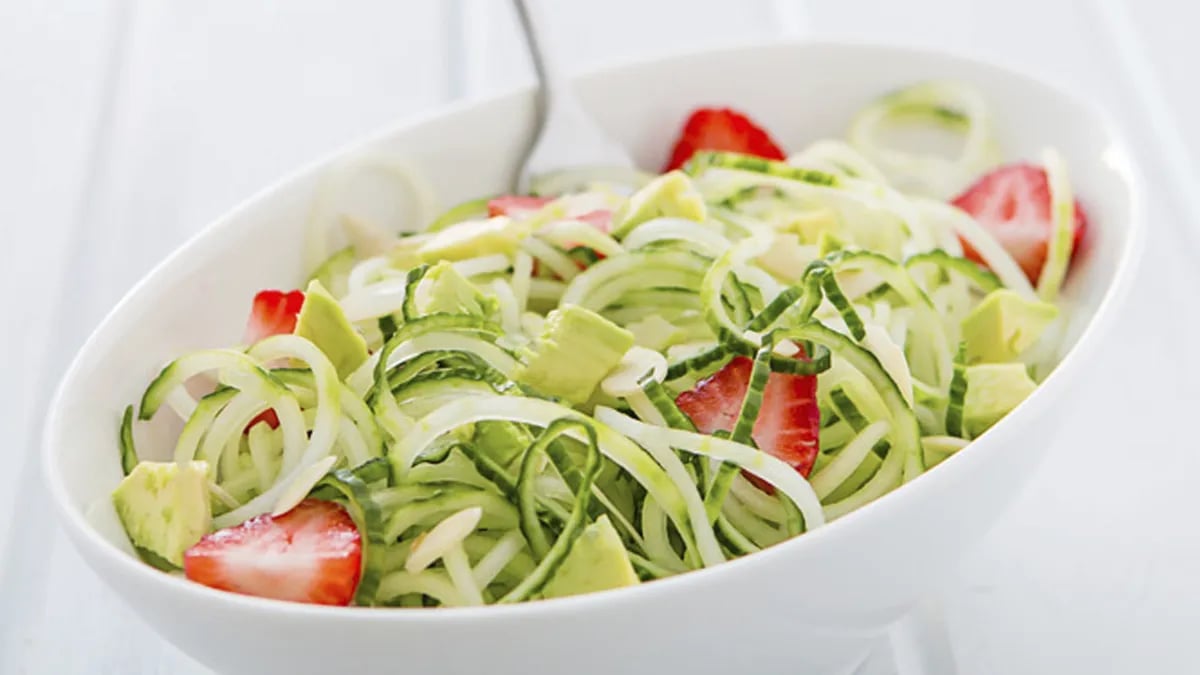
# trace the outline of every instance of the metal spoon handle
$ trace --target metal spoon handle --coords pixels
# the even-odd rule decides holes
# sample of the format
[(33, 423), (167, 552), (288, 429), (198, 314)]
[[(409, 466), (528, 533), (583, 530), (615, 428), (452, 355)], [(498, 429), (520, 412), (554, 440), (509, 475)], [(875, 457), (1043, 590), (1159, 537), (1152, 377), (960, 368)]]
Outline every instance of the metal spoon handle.
[(555, 92), (563, 90), (563, 78), (552, 58), (548, 58), (546, 54), (553, 53), (548, 45), (549, 35), (541, 8), (535, 0), (512, 0), (529, 49), (531, 60), (542, 89), (542, 98), (543, 103), (553, 97), (547, 93), (552, 90)]
[(520, 193), (528, 193), (532, 176), (556, 170), (591, 166), (600, 167), (632, 167), (632, 162), (625, 150), (608, 139), (580, 104), (568, 82), (555, 61), (549, 33), (538, 0), (512, 0), (541, 86), (537, 96), (537, 133), (515, 181), (515, 189)]

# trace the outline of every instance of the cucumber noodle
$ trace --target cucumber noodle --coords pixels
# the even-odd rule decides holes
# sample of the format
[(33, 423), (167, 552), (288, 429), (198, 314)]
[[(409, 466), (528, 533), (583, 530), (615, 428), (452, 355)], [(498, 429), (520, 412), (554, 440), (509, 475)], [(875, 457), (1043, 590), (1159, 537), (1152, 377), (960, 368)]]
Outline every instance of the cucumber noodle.
[[(1054, 301), (1071, 255), (1072, 194), (1061, 157), (1046, 151), (1055, 218), (1049, 260), (1035, 289), (987, 228), (943, 201), (995, 163), (996, 146), (981, 96), (963, 86), (932, 82), (881, 98), (857, 115), (846, 140), (820, 139), (784, 163), (725, 153), (700, 153), (679, 176), (704, 207), (686, 214), (667, 204), (631, 219), (639, 190), (654, 190), (653, 176), (637, 172), (574, 170), (540, 178), (534, 187), (552, 201), (490, 221), (522, 233), (514, 242), (491, 238), (454, 255), (453, 268), (491, 303), (489, 311), (459, 314), (421, 313), (431, 291), (420, 246), (447, 228), (488, 222), (486, 200), (464, 203), (436, 218), (427, 181), (409, 165), (373, 155), (337, 168), (321, 182), (310, 224), (312, 267), (372, 353), (366, 363), (342, 378), (326, 353), (299, 335), (275, 336), (241, 349), (214, 349), (181, 356), (152, 383), (136, 412), (143, 421), (164, 408), (184, 421), (172, 459), (208, 461), (214, 523), (221, 528), (273, 510), (282, 495), (299, 492), (346, 503), (364, 531), (364, 573), (355, 604), (412, 607), (508, 602), (537, 598), (589, 524), (606, 515), (642, 581), (685, 572), (765, 548), (862, 507), (967, 446), (972, 436), (963, 419), (970, 378), (962, 357), (963, 318), (989, 294), (1005, 288), (1025, 299)], [(568, 405), (519, 380), (551, 310), (569, 304), (587, 308), (632, 331), (637, 342), (584, 405)], [(782, 370), (817, 377), (821, 424), (819, 456), (807, 479), (786, 463), (752, 446), (749, 436), (768, 372)], [(755, 358), (755, 374), (732, 437), (699, 434), (673, 400), (739, 354)], [(341, 211), (352, 177), (368, 170), (390, 179), (416, 208), (408, 228), (431, 231), (404, 234)], [(887, 147), (884, 133), (901, 123), (956, 136), (962, 147), (950, 157)], [(132, 406), (121, 424), (122, 463), (128, 473), (136, 462)], [(197, 399), (184, 384), (206, 372), (216, 379), (211, 393)], [(994, 274), (962, 259), (962, 240), (972, 245)], [(597, 210), (616, 213), (612, 231), (587, 222)], [(269, 408), (279, 424), (246, 425)], [(1047, 350), (1039, 350), (1035, 369), (1053, 367)], [(336, 459), (327, 477), (305, 469)], [(352, 244), (332, 253), (339, 236)]]

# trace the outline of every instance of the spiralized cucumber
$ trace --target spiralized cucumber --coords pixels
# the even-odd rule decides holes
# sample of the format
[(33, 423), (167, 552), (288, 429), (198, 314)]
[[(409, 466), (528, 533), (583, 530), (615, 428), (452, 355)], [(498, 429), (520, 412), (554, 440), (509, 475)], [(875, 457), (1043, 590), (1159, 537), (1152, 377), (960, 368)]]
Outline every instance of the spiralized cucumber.
[[(968, 352), (1004, 362), (1052, 366), (1050, 344), (1004, 360), (1005, 348), (980, 349), (990, 331), (966, 323), (983, 301), (1005, 288), (1024, 301), (1055, 302), (1073, 256), (1074, 196), (1063, 161), (1052, 149), (1044, 153), (1053, 219), (1046, 261), (1035, 287), (991, 231), (944, 200), (997, 161), (989, 113), (977, 92), (953, 83), (932, 82), (889, 94), (870, 104), (852, 121), (848, 140), (820, 139), (781, 162), (729, 152), (697, 152), (682, 170), (660, 179), (634, 170), (572, 169), (537, 178), (528, 207), (491, 218), (507, 201), (475, 198), (435, 216), (425, 181), (403, 163), (371, 155), (343, 164), (322, 183), (311, 218), (310, 269), (369, 349), (365, 362), (340, 376), (327, 325), (269, 337), (249, 346), (195, 351), (168, 364), (120, 419), (117, 437), (122, 470), (129, 475), (143, 456), (170, 454), (176, 462), (206, 461), (209, 508), (219, 529), (292, 506), (303, 494), (343, 504), (363, 536), (363, 566), (354, 604), (411, 607), (512, 603), (553, 595), (583, 558), (596, 557), (597, 533), (603, 524), (605, 567), (581, 575), (626, 584), (680, 574), (771, 547), (871, 503), (968, 446), (981, 421), (967, 390)], [(756, 427), (763, 414), (780, 416), (774, 375), (815, 378), (816, 401), (783, 403), (816, 406), (819, 451), (807, 477), (781, 459)], [(340, 211), (356, 176), (366, 169), (394, 182), (415, 209), (400, 236)], [(725, 387), (714, 374), (741, 356), (754, 359), (743, 394), (720, 402), (726, 431), (702, 434), (676, 398), (695, 387)], [(171, 453), (133, 445), (136, 428), (160, 414), (183, 420)], [(914, 150), (893, 131), (935, 131), (959, 142), (950, 155)], [(571, 311), (614, 325), (585, 334), (563, 334)], [(534, 372), (539, 359), (552, 359), (563, 381), (585, 380), (582, 395)], [(969, 245), (987, 268), (961, 256)]]
[[(974, 89), (951, 82), (932, 81), (905, 88), (881, 97), (861, 110), (852, 122), (848, 135), (853, 146), (882, 170), (893, 182), (913, 192), (944, 198), (951, 197), (971, 179), (994, 164), (997, 158), (996, 144), (991, 135), (989, 112), (980, 95)], [(961, 136), (961, 146), (956, 155), (948, 157), (930, 153), (916, 153), (889, 145), (880, 135), (887, 127), (914, 123), (945, 130)]]
[(1037, 293), (1042, 300), (1050, 302), (1054, 301), (1065, 277), (1073, 250), (1075, 218), (1074, 198), (1066, 172), (1065, 162), (1056, 150), (1048, 149), (1042, 155), (1050, 190), (1051, 206), (1051, 215), (1053, 227), (1047, 252), (1047, 258), (1037, 282)]

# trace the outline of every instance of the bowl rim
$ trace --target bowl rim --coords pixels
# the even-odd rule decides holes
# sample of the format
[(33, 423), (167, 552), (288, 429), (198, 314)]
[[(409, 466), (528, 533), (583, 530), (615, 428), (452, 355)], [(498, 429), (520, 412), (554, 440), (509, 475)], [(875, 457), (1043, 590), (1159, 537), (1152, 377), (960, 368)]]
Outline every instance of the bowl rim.
[[(868, 528), (892, 505), (921, 498), (917, 487), (894, 490), (832, 523), (754, 554), (731, 559), (722, 564), (632, 587), (541, 601), (498, 606), (439, 608), (435, 611), (398, 611), (394, 608), (318, 606), (224, 592), (159, 571), (119, 549), (87, 522), (86, 510), (73, 507), (57, 458), (65, 419), (63, 399), (101, 337), (110, 331), (116, 318), (164, 271), (192, 254), (192, 249), (236, 221), (240, 216), (305, 177), (413, 127), (481, 107), (533, 95), (537, 84), (529, 83), (481, 96), (455, 100), (399, 119), (363, 134), (266, 185), (194, 233), (136, 282), (95, 327), (59, 381), (47, 410), (41, 437), (42, 473), (63, 528), (88, 565), (106, 585), (113, 585), (99, 567), (149, 585), (153, 593), (184, 594), (191, 603), (214, 603), (242, 613), (360, 623), (470, 624), (505, 621), (534, 616), (553, 619), (606, 606), (631, 606), (688, 591), (731, 574), (747, 574), (772, 559)], [(1145, 242), (1144, 178), (1122, 128), (1102, 105), (1067, 86), (987, 58), (951, 50), (874, 40), (842, 39), (782, 40), (732, 43), (617, 61), (573, 75), (571, 81), (584, 82), (669, 63), (704, 57), (725, 57), (754, 52), (843, 50), (874, 53), (875, 59), (893, 55), (951, 61), (1051, 92), (1082, 109), (1097, 122), (1122, 161), (1110, 168), (1121, 176), (1129, 191), (1127, 235), (1110, 283), (1089, 321), (1052, 373), (1005, 421), (971, 444), (1001, 445), (1021, 423), (1046, 408), (1110, 329), (1119, 306), (1128, 294)], [(956, 480), (974, 464), (979, 452), (957, 453), (913, 482), (929, 486)]]

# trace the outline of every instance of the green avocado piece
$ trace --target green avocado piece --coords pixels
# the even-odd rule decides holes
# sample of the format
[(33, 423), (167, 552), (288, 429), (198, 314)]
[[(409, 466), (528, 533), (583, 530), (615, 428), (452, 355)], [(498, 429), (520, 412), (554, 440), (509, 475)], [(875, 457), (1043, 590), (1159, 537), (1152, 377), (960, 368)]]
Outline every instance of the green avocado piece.
[(195, 461), (179, 463), (141, 462), (125, 477), (112, 494), (112, 500), (119, 518), (133, 545), (177, 567), (183, 567), (183, 553), (211, 529), (211, 517), (207, 479), (207, 462)]
[(585, 528), (567, 556), (544, 587), (542, 594), (544, 598), (554, 598), (589, 593), (639, 584), (639, 579), (629, 559), (628, 554), (618, 534), (605, 514)]
[(787, 218), (775, 225), (779, 231), (797, 234), (805, 244), (819, 244), (823, 235), (831, 235), (842, 227), (838, 215), (832, 209), (825, 207), (810, 209), (797, 213), (787, 212)]
[(516, 423), (504, 420), (483, 420), (475, 423), (472, 444), (481, 452), (489, 456), (503, 466), (510, 465), (527, 450), (534, 440), (533, 435), (526, 429)]
[(586, 308), (568, 304), (554, 310), (548, 315), (542, 334), (535, 343), (533, 357), (514, 374), (516, 380), (546, 394), (562, 398), (575, 405), (586, 403), (599, 383), (620, 361), (622, 357), (634, 343), (634, 334)]
[(432, 235), (427, 234), (407, 235), (400, 239), (384, 254), (396, 269), (409, 269), (417, 267), (423, 263), (424, 259), (420, 253), (420, 248), (431, 239)]
[(966, 357), (968, 363), (991, 363), (1011, 361), (1035, 343), (1042, 332), (1059, 314), (1055, 306), (1044, 302), (1027, 300), (1010, 289), (998, 289), (990, 293), (962, 321), (963, 338), (966, 343)]
[(453, 261), (499, 253), (508, 254), (515, 253), (520, 243), (531, 232), (531, 226), (527, 223), (504, 216), (498, 216), (485, 220), (467, 221), (449, 226), (435, 233), (421, 245), (417, 252), (421, 259), (431, 263), (443, 260)]
[(966, 368), (967, 391), (964, 403), (964, 423), (966, 431), (972, 438), (984, 432), (1019, 404), (1035, 390), (1037, 385), (1030, 377), (1024, 364), (1019, 363), (973, 365)]
[(456, 270), (450, 262), (442, 261), (430, 268), (418, 289), (419, 294), (416, 300), (416, 308), (421, 315), (440, 313), (467, 314), (487, 319), (495, 315), (498, 304), (494, 296), (482, 293), (478, 288)]
[(824, 231), (819, 234), (817, 239), (818, 255), (823, 258), (836, 251), (846, 248), (846, 242), (831, 232)]
[(354, 328), (346, 317), (337, 301), (329, 294), (319, 280), (313, 279), (305, 290), (305, 299), (297, 319), (295, 334), (311, 341), (327, 356), (338, 372), (339, 377), (345, 378), (368, 359), (368, 352), (365, 340)]
[(630, 324), (627, 329), (634, 335), (635, 344), (660, 352), (673, 345), (685, 341), (687, 336), (686, 332), (657, 315), (650, 315), (642, 319)]
[(797, 234), (789, 232), (777, 232), (773, 238), (772, 244), (768, 250), (757, 258), (757, 262), (760, 266), (779, 279), (794, 283), (801, 282), (809, 263), (819, 257), (816, 246), (803, 244)]
[(347, 246), (331, 255), (312, 273), (310, 280), (317, 280), (336, 297), (344, 296), (348, 290), (346, 280), (349, 272), (356, 264), (355, 252), (352, 246)]
[(690, 178), (681, 171), (675, 170), (658, 177), (634, 194), (614, 213), (612, 236), (619, 240), (641, 223), (660, 217), (677, 217), (702, 222), (707, 218), (707, 207), (701, 194), (697, 191)]

